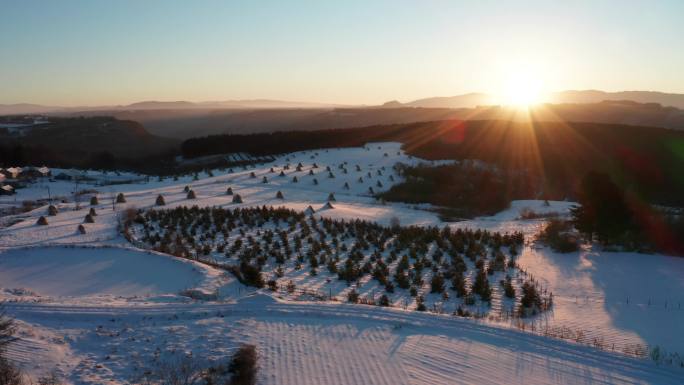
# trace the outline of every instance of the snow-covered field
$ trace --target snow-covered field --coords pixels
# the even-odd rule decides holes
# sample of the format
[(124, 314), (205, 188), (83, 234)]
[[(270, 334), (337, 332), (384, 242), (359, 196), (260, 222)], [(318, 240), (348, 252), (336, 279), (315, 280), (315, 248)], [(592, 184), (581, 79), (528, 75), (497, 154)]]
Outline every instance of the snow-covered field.
[[(621, 354), (626, 346), (657, 345), (671, 352), (684, 352), (684, 260), (668, 256), (600, 252), (589, 248), (573, 254), (557, 254), (528, 242), (517, 259), (520, 266), (554, 292), (554, 310), (537, 319), (537, 327), (564, 328), (596, 340), (604, 350), (521, 331), (506, 323), (467, 320), (452, 316), (338, 303), (305, 303), (289, 299), (276, 302), (262, 294), (257, 295), (216, 269), (164, 255), (137, 250), (117, 233), (118, 219), (127, 207), (154, 208), (157, 195), (163, 195), (167, 208), (185, 205), (225, 207), (282, 206), (301, 211), (312, 205), (316, 216), (337, 219), (363, 219), (387, 225), (395, 217), (404, 225), (448, 225), (455, 228), (478, 228), (502, 232), (523, 231), (530, 241), (544, 221), (518, 219), (521, 208), (566, 213), (571, 202), (516, 201), (509, 209), (495, 216), (445, 224), (433, 212), (403, 204), (382, 204), (369, 195), (369, 186), (378, 193), (401, 180), (391, 167), (398, 162), (415, 164), (421, 161), (407, 157), (396, 143), (375, 143), (362, 148), (320, 150), (291, 154), (260, 166), (191, 177), (106, 186), (43, 181), (10, 197), (0, 197), (0, 205), (8, 206), (47, 197), (47, 186), (53, 196), (66, 197), (55, 217), (47, 215), (46, 206), (0, 221), (11, 225), (0, 230), (0, 299), (9, 300), (8, 310), (20, 320), (20, 341), (9, 353), (35, 376), (55, 368), (72, 383), (126, 383), (152, 364), (156, 349), (181, 355), (188, 352), (207, 360), (224, 359), (240, 341), (255, 343), (261, 356), (260, 383), (296, 384), (551, 383), (642, 383), (675, 384), (684, 382), (684, 370)], [(76, 231), (88, 212), (90, 196), (98, 195), (95, 223), (85, 223), (86, 235)], [(217, 301), (197, 301), (180, 294), (190, 289), (219, 296)], [(78, 211), (72, 195), (76, 188), (99, 191), (81, 196)], [(233, 196), (225, 194), (228, 187), (243, 198), (243, 204), (232, 203)], [(126, 203), (112, 205), (115, 194), (125, 194)], [(48, 227), (34, 224), (41, 214), (48, 218)], [(331, 192), (336, 196), (332, 208), (323, 209)], [(186, 184), (196, 193), (196, 199), (187, 199)], [(305, 274), (297, 284), (307, 285)], [(280, 190), (285, 199), (275, 199)]]

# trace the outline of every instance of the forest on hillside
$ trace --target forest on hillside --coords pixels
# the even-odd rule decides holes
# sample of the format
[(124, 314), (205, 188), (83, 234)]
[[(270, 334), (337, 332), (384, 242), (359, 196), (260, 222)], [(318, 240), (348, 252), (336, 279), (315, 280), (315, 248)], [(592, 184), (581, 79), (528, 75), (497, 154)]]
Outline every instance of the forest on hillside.
[(320, 148), (358, 146), (377, 141), (400, 141), (408, 154), (430, 160), (455, 159), (480, 159), (501, 169), (524, 174), (530, 179), (542, 183), (536, 190), (550, 199), (572, 198), (582, 177), (591, 171), (608, 173), (621, 187), (626, 188), (646, 201), (671, 206), (684, 206), (684, 132), (662, 128), (593, 123), (575, 123), (541, 122), (523, 123), (507, 121), (470, 121), (451, 120), (445, 121), (302, 132), (298, 131), (248, 135), (220, 135), (186, 140), (181, 146), (182, 155), (189, 158), (219, 153), (248, 152), (254, 155), (268, 155)]

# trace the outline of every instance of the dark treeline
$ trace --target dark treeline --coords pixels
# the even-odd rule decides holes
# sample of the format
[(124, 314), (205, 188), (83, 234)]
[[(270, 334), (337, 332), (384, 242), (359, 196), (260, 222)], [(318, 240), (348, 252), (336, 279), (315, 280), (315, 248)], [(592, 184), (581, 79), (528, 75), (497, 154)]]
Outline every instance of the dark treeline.
[(426, 159), (480, 159), (512, 172), (523, 172), (539, 182), (537, 193), (551, 199), (575, 198), (581, 177), (592, 171), (608, 173), (621, 187), (625, 187), (646, 201), (667, 205), (684, 206), (684, 179), (680, 171), (684, 169), (684, 131), (647, 127), (592, 123), (533, 122), (521, 123), (506, 121), (442, 121), (357, 128), (299, 132), (284, 132), (250, 135), (222, 135), (191, 139), (182, 143), (181, 150), (183, 155), (189, 158), (213, 154), (245, 151), (255, 155), (265, 155), (320, 148), (359, 146), (371, 141), (399, 141), (407, 153)]
[(50, 167), (132, 171), (157, 175), (163, 175), (172, 174), (177, 171), (174, 160), (177, 151), (170, 150), (166, 152), (148, 155), (141, 154), (135, 157), (125, 157), (117, 156), (108, 151), (85, 151), (79, 148), (61, 149), (56, 149), (50, 146), (40, 145), (35, 146), (18, 144), (0, 144), (0, 167), (7, 167), (32, 165), (37, 166), (46, 165)]
[(607, 174), (591, 172), (582, 179), (578, 201), (579, 205), (572, 210), (572, 223), (579, 232), (590, 241), (596, 240), (606, 245), (616, 245), (626, 250), (652, 252), (659, 252), (677, 255), (684, 255), (684, 215), (663, 213), (642, 202), (631, 193), (625, 191), (615, 184)]
[(423, 165), (414, 167), (399, 166), (398, 170), (405, 178), (404, 182), (396, 185), (379, 196), (389, 201), (413, 203), (429, 203), (441, 207), (440, 211), (444, 219), (453, 220), (484, 215), (492, 215), (507, 208), (511, 200), (522, 199), (535, 196), (538, 183), (527, 174), (523, 172), (513, 172), (509, 170), (501, 170), (485, 167), (475, 162), (464, 162), (457, 164), (434, 166)]

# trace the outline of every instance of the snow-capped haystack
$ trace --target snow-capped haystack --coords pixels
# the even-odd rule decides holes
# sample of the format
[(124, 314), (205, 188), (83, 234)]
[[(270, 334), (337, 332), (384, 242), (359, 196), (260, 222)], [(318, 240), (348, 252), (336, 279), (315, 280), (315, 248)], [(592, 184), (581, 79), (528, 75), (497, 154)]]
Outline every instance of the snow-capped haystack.
[(335, 175), (331, 172), (330, 171), (328, 177), (332, 179), (333, 178), (335, 178)]
[(48, 208), (47, 212), (49, 216), (56, 216), (58, 213), (58, 209), (53, 205), (49, 205)]
[(358, 164), (354, 167), (356, 167), (356, 171), (359, 172), (361, 171), (361, 168)]
[(363, 178), (361, 177), (359, 177), (357, 181), (359, 182), (357, 183), (363, 183)]
[(286, 170), (289, 170), (290, 168), (290, 164), (288, 163), (283, 167), (285, 171)]
[(98, 200), (97, 196), (92, 196), (90, 200), (90, 205), (93, 206), (97, 205), (99, 204), (99, 200)]
[(250, 172), (249, 177), (252, 178), (256, 178), (256, 174), (254, 172)]
[(376, 185), (377, 185), (378, 188), (382, 188), (383, 186), (381, 182), (381, 181), (378, 180)]
[(345, 168), (342, 169), (343, 174), (347, 174), (348, 172), (349, 171)]
[(43, 216), (40, 216), (36, 223), (38, 225), (39, 225), (43, 226), (48, 225), (47, 219)]
[(377, 170), (377, 174), (378, 176), (382, 176), (382, 171), (381, 170)]
[(228, 187), (226, 191), (226, 195), (233, 195), (233, 192), (232, 187)]
[(263, 176), (262, 179), (262, 183), (266, 184), (267, 182), (268, 184), (268, 180), (266, 176)]
[(276, 199), (284, 199), (284, 195), (283, 194), (279, 189), (276, 194)]
[(280, 177), (284, 177), (287, 175), (284, 173), (285, 172), (281, 170), (280, 174), (279, 175)]
[(318, 185), (318, 181), (315, 177), (313, 180), (313, 184), (316, 185)]
[(88, 216), (89, 215), (90, 215), (94, 217), (98, 215), (97, 214), (94, 208), (90, 208)]
[(336, 201), (335, 197), (333, 193), (330, 193), (328, 196), (327, 200), (330, 201)]
[(194, 191), (195, 190), (189, 190), (186, 197), (188, 199), (196, 199), (196, 195)]
[(370, 171), (367, 173), (368, 178), (372, 178), (372, 175)]
[(297, 168), (302, 168), (303, 166), (303, 165), (300, 161), (297, 165)]
[(393, 182), (395, 180), (393, 176), (391, 174), (389, 177), (389, 180)]
[(313, 169), (315, 169), (319, 167), (317, 164), (318, 163), (313, 163), (312, 168)]
[(241, 194), (236, 194), (233, 196), (232, 203), (243, 203), (243, 201), (240, 195)]
[(116, 198), (116, 203), (126, 203), (126, 201), (125, 197), (123, 193), (119, 193)]
[(95, 222), (93, 216), (92, 216), (89, 214), (87, 214), (84, 219), (84, 223), (93, 223)]
[(313, 170), (309, 170), (309, 175), (313, 176), (314, 174)]
[(343, 188), (347, 190), (351, 189), (350, 188), (348, 183), (346, 182), (345, 181)]
[(86, 230), (84, 225), (83, 227), (83, 224), (79, 224), (77, 228), (77, 232), (81, 234), (86, 234)]
[(385, 154), (382, 156), (387, 157), (389, 156), (388, 153), (383, 153)]
[(186, 194), (187, 193), (190, 191), (190, 187), (187, 185), (186, 185), (183, 190)]
[(302, 167), (301, 166), (297, 166), (296, 169), (297, 172), (301, 172), (302, 171)]
[(294, 176), (292, 180), (293, 183), (298, 183), (298, 179), (297, 176)]
[(160, 194), (159, 194), (156, 199), (156, 202), (155, 202), (157, 206), (163, 206), (165, 205), (165, 201), (164, 197)]
[(332, 202), (326, 202), (326, 204), (321, 208), (324, 209), (334, 209), (334, 206), (330, 203)]
[(269, 171), (271, 173), (275, 172), (274, 168), (272, 166)]
[(330, 172), (331, 170), (330, 166), (326, 166), (326, 171)]
[(375, 193), (372, 187), (369, 187), (369, 194), (373, 194)]
[(305, 214), (307, 215), (311, 215), (315, 213), (315, 211), (311, 205), (309, 205), (304, 211)]

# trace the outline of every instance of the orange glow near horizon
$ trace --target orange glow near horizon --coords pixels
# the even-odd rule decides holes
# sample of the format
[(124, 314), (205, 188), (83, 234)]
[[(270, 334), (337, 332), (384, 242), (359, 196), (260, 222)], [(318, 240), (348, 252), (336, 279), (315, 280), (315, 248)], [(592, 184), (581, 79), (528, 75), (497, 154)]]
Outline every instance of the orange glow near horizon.
[(505, 85), (499, 96), (499, 103), (503, 105), (522, 108), (526, 108), (532, 105), (541, 103), (543, 100), (543, 84), (541, 75), (525, 69), (517, 69), (509, 75)]

